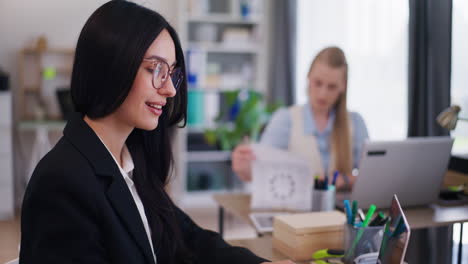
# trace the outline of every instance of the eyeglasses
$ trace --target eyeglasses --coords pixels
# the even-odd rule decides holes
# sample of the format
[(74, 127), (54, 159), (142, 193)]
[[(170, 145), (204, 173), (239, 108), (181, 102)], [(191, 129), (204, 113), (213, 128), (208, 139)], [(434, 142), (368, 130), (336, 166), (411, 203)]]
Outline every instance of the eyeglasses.
[(152, 84), (155, 89), (158, 89), (164, 86), (170, 75), (172, 82), (175, 89), (178, 90), (183, 81), (184, 76), (182, 69), (178, 67), (171, 70), (169, 65), (166, 61), (161, 58), (151, 57), (153, 58), (144, 58), (143, 60), (152, 63)]

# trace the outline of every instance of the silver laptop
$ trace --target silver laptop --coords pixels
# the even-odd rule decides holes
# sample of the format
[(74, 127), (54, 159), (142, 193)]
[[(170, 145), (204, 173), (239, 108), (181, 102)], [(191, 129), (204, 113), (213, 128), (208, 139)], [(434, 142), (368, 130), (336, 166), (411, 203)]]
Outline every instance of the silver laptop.
[(446, 172), (453, 143), (453, 139), (449, 137), (428, 137), (426, 138), (411, 138), (400, 141), (389, 141), (383, 142), (367, 141), (364, 146), (360, 163), (358, 176), (349, 200), (357, 200), (360, 208), (368, 208), (371, 204), (375, 204), (379, 208), (388, 208), (388, 198), (397, 193), (400, 202), (403, 207), (423, 205), (427, 205), (436, 201), (438, 196), (443, 179)]

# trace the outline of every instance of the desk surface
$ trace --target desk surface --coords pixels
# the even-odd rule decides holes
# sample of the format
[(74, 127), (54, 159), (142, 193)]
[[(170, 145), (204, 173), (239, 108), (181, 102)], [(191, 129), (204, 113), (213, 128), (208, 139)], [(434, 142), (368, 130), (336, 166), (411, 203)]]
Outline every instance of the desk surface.
[(257, 255), (261, 257), (272, 261), (276, 261), (288, 259), (288, 257), (273, 249), (272, 244), (272, 235), (267, 235), (260, 237), (251, 239), (235, 240), (231, 240), (227, 242), (234, 246), (238, 246), (242, 247), (247, 248)]
[[(468, 221), (468, 206), (447, 207), (433, 206), (434, 207), (414, 208), (404, 209), (409, 223), (412, 229), (424, 228), (448, 225), (459, 222), (464, 222)], [(252, 239), (236, 240), (228, 241), (231, 245), (244, 247), (249, 249), (257, 255), (272, 261), (277, 261), (287, 259), (289, 258), (272, 248), (272, 238), (271, 234), (265, 234), (264, 236)], [(218, 194), (214, 196), (215, 201), (227, 211), (239, 218), (244, 220), (252, 225), (251, 221), (249, 217), (250, 209), (250, 194)], [(303, 262), (307, 263), (311, 262)]]
[[(406, 216), (412, 229), (424, 228), (448, 225), (459, 222), (464, 222), (468, 221), (468, 205), (463, 206), (449, 207), (435, 206), (429, 207), (409, 208), (405, 209)], [(213, 199), (228, 212), (252, 225), (249, 215), (251, 213), (250, 206), (251, 195), (247, 194), (216, 194)], [(265, 234), (264, 236), (252, 239), (236, 240), (228, 241), (231, 245), (244, 247), (249, 249), (256, 254), (266, 259), (277, 261), (289, 258), (272, 248), (272, 238), (271, 234)], [(456, 185), (466, 183), (468, 178), (466, 175), (448, 171), (444, 181), (444, 185)]]
[[(468, 222), (468, 205), (460, 206), (442, 206), (434, 205), (430, 207), (423, 207), (405, 208), (404, 210), (411, 228), (415, 229), (442, 226), (462, 222)], [(217, 204), (222, 207), (228, 212), (252, 225), (253, 225), (248, 215), (252, 212), (250, 208), (250, 194), (215, 194), (213, 197)], [(444, 179), (444, 186), (464, 184), (468, 182), (468, 177), (467, 175), (452, 171), (448, 171)]]
[[(278, 261), (291, 259), (272, 248), (272, 235), (266, 235), (261, 237), (251, 239), (235, 240), (231, 240), (227, 242), (234, 246), (238, 246), (242, 247), (247, 248), (257, 255), (263, 258), (273, 261)], [(300, 264), (313, 264), (316, 262), (310, 261), (306, 261), (302, 262), (294, 262)]]
[[(425, 228), (432, 227), (449, 225), (455, 223), (464, 222), (468, 221), (468, 205), (452, 207), (444, 207), (436, 205), (429, 207), (422, 207), (408, 208), (404, 209), (406, 215), (410, 226), (413, 229)], [(228, 212), (241, 219), (242, 219), (252, 225), (249, 215), (252, 211), (250, 209), (250, 201), (251, 197), (250, 194), (217, 194), (213, 196), (218, 205), (223, 207)]]
[(450, 170), (448, 170), (444, 178), (443, 185), (445, 187), (452, 185), (462, 185), (466, 183), (468, 183), (468, 175), (458, 172)]

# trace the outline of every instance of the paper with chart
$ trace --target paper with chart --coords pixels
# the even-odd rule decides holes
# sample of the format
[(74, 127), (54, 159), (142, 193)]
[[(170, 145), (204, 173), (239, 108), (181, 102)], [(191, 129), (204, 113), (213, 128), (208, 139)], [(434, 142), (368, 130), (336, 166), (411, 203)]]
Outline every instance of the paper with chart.
[(306, 160), (295, 155), (289, 152), (258, 144), (253, 144), (252, 148), (257, 159), (252, 163), (252, 190), (251, 209), (276, 209), (299, 210), (311, 210), (311, 204), (313, 184), (313, 180), (310, 167)]

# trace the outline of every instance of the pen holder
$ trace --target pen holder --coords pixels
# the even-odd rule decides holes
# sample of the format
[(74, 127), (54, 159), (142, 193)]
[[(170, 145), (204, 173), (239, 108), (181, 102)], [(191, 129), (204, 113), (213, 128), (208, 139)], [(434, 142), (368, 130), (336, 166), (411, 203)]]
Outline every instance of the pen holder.
[(364, 228), (360, 227), (356, 227), (349, 224), (345, 224), (344, 231), (344, 242), (345, 256), (343, 260), (345, 264), (353, 264), (354, 259), (359, 256), (368, 253), (379, 252), (382, 239), (383, 235), (384, 226), (369, 226)]
[(311, 211), (315, 212), (320, 211), (331, 211), (335, 210), (335, 188), (331, 188), (326, 190), (321, 190), (313, 189), (312, 192), (312, 206)]

